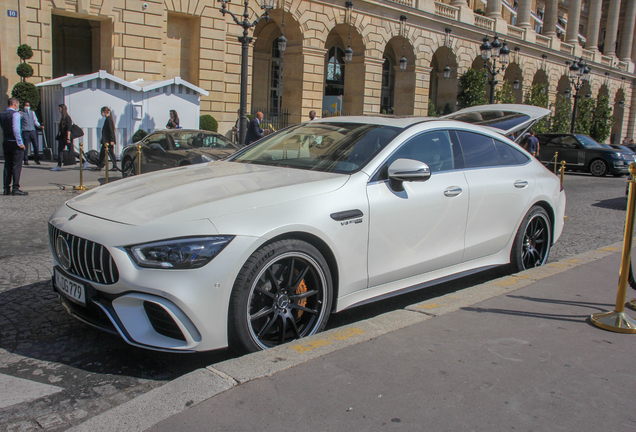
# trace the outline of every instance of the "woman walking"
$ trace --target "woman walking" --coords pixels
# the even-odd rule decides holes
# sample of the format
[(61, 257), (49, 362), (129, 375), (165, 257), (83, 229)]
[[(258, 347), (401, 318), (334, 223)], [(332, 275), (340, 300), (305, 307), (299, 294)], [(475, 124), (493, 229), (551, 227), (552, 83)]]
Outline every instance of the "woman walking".
[(97, 168), (98, 172), (105, 166), (107, 167), (105, 144), (108, 144), (108, 152), (113, 165), (111, 171), (118, 171), (117, 163), (114, 151), (114, 147), (116, 143), (115, 128), (111, 110), (105, 106), (101, 108), (101, 115), (106, 118), (102, 128), (101, 146), (100, 156)]
[(166, 126), (167, 129), (177, 129), (180, 127), (178, 113), (174, 110), (170, 110), (169, 112), (170, 118)]
[(61, 114), (61, 118), (56, 138), (58, 142), (58, 165), (50, 170), (55, 171), (62, 171), (63, 151), (66, 149), (74, 154), (74, 150), (71, 145), (72, 144), (71, 137), (71, 127), (73, 123), (71, 118), (68, 113), (67, 106), (64, 104), (59, 104), (58, 109)]

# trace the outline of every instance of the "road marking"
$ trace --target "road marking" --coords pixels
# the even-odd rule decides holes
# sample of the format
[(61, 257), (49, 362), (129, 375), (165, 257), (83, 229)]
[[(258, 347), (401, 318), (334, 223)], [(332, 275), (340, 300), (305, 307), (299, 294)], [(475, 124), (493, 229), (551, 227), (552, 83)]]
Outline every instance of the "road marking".
[(0, 374), (0, 408), (3, 408), (20, 403), (34, 400), (39, 398), (57, 393), (65, 389), (59, 387), (40, 383), (3, 374)]
[(290, 348), (295, 350), (299, 353), (307, 352), (320, 347), (330, 345), (337, 341), (343, 341), (362, 334), (366, 333), (366, 331), (360, 328), (350, 328), (350, 329), (338, 331), (326, 336), (317, 338), (307, 343), (299, 344), (290, 346)]
[(417, 306), (418, 308), (423, 309), (432, 309), (439, 308), (443, 306), (445, 306), (445, 304), (440, 304), (442, 305), (435, 303), (427, 303), (429, 304), (425, 304)]

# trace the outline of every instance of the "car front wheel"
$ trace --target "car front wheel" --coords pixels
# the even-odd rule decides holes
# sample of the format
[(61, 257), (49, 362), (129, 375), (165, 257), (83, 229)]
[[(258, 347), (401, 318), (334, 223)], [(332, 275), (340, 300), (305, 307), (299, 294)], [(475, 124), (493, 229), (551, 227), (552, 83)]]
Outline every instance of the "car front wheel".
[(594, 159), (590, 164), (589, 170), (592, 175), (597, 177), (601, 177), (606, 175), (609, 169), (607, 163), (601, 159)]
[(539, 206), (533, 206), (524, 218), (515, 237), (511, 253), (510, 265), (513, 272), (521, 271), (543, 265), (547, 260), (549, 255), (551, 243), (551, 225), (549, 216), (543, 208)]
[(132, 160), (131, 158), (125, 158), (122, 164), (122, 175), (124, 178), (129, 177), (136, 175), (136, 168), (135, 164)]
[(230, 301), (228, 329), (230, 346), (239, 352), (252, 352), (273, 347), (320, 332), (325, 326), (330, 313), (332, 298), (332, 283), (330, 270), (324, 258), (316, 248), (303, 241), (290, 239), (278, 241), (264, 246), (253, 254), (247, 261), (239, 273), (234, 285)]

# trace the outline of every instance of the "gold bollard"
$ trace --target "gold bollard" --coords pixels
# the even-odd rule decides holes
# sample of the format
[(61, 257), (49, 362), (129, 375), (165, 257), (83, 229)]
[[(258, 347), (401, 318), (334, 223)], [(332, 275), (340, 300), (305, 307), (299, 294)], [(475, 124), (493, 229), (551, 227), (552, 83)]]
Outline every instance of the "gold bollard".
[[(612, 331), (622, 333), (636, 334), (636, 321), (624, 313), (625, 306), (626, 290), (628, 281), (634, 226), (634, 216), (636, 208), (636, 192), (634, 189), (635, 180), (630, 180), (626, 220), (620, 274), (615, 311), (609, 312), (592, 314), (590, 317), (592, 323), (601, 328)], [(629, 168), (631, 175), (636, 177), (636, 163), (632, 163)]]
[(109, 180), (109, 143), (106, 143), (104, 144), (105, 148), (106, 159), (105, 164), (105, 184), (108, 184)]
[(563, 160), (561, 161), (560, 176), (560, 180), (561, 186), (563, 186), (564, 178), (565, 166), (566, 162)]
[(558, 152), (555, 152), (554, 161), (555, 159), (554, 164), (554, 173), (557, 174), (557, 168), (558, 156)]
[(88, 189), (83, 185), (83, 161), (84, 163), (83, 156), (83, 143), (81, 142), (79, 143), (80, 151), (80, 185), (73, 188), (75, 190), (81, 190), (83, 191)]
[(138, 167), (137, 174), (141, 174), (141, 146), (139, 143), (137, 146), (137, 154), (138, 158), (137, 161), (138, 163)]

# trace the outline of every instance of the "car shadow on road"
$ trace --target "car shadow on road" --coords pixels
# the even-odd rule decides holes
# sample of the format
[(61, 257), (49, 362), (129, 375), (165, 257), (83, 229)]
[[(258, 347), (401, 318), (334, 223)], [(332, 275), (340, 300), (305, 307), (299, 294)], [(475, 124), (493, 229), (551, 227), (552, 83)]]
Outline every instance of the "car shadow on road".
[(229, 350), (219, 350), (206, 353), (194, 353), (190, 354), (159, 352), (135, 347), (127, 344), (119, 337), (91, 327), (70, 316), (61, 304), (56, 293), (52, 289), (51, 280), (46, 280), (13, 289), (0, 293), (0, 348), (27, 358), (62, 364), (92, 373), (119, 375), (151, 380), (171, 380), (195, 369), (238, 356)]
[(596, 203), (592, 204), (592, 207), (596, 207), (613, 210), (625, 211), (627, 206), (627, 202), (626, 197), (617, 197), (619, 198), (614, 198), (597, 201)]

